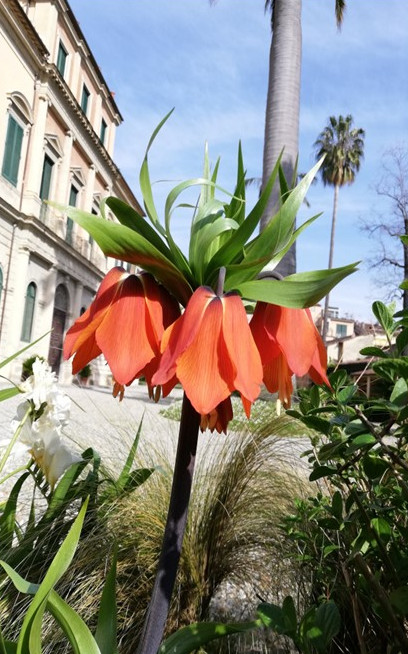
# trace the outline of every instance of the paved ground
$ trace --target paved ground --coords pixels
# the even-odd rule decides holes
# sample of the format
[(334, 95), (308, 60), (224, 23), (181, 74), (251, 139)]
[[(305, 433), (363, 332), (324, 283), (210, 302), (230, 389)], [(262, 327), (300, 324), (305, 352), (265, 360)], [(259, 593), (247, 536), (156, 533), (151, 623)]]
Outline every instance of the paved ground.
[[(88, 388), (72, 385), (61, 388), (72, 399), (71, 419), (64, 432), (66, 439), (72, 441), (73, 448), (79, 453), (91, 446), (101, 454), (103, 464), (115, 472), (119, 472), (126, 458), (142, 417), (143, 423), (139, 444), (138, 455), (148, 465), (160, 464), (160, 455), (164, 454), (169, 461), (174, 460), (177, 441), (178, 422), (164, 418), (161, 414), (162, 409), (181, 399), (182, 391), (175, 388), (170, 397), (163, 399), (157, 404), (149, 400), (146, 385), (136, 386), (126, 390), (125, 398), (121, 403), (113, 398), (109, 389), (92, 387)], [(199, 436), (198, 457), (206, 463), (217, 458), (218, 451), (228, 439), (237, 438), (232, 432), (226, 436), (208, 432)], [(20, 395), (0, 403), (0, 459), (4, 443), (11, 435), (10, 423), (15, 414), (17, 405), (23, 400)], [(291, 438), (282, 440), (281, 447), (287, 461), (297, 469), (300, 463), (299, 454), (306, 448), (304, 439)], [(0, 475), (0, 479), (13, 470), (27, 462), (27, 453), (15, 453), (9, 460), (6, 467)], [(17, 477), (0, 484), (0, 499), (6, 497)], [(0, 389), (9, 385), (0, 382)]]
[[(176, 437), (177, 423), (161, 416), (160, 411), (182, 397), (181, 390), (175, 389), (170, 398), (163, 399), (157, 404), (149, 400), (146, 386), (135, 386), (126, 390), (125, 398), (120, 402), (112, 397), (111, 389), (92, 387), (80, 387), (74, 384), (60, 388), (71, 398), (71, 419), (64, 433), (80, 451), (92, 446), (103, 455), (110, 454), (117, 460), (125, 457), (142, 418), (143, 422), (140, 447), (147, 447), (147, 439), (150, 447), (156, 443), (173, 442)], [(10, 423), (22, 399), (20, 395), (0, 403), (0, 441), (10, 437)], [(0, 388), (5, 388), (8, 384), (0, 382)]]

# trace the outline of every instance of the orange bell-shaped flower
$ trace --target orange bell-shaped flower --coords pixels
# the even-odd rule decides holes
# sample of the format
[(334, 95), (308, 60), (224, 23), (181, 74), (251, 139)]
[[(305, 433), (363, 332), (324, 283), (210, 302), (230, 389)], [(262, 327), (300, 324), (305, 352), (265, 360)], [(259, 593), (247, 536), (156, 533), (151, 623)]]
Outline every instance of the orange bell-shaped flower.
[(266, 387), (270, 392), (278, 392), (279, 398), (285, 407), (289, 407), (293, 390), (292, 379), (293, 374), (300, 376), (308, 374), (315, 383), (330, 385), (326, 375), (327, 359), (326, 349), (315, 326), (309, 309), (292, 309), (262, 302), (257, 302), (250, 324), (251, 330), (262, 360), (263, 370), (263, 380)]
[(93, 359), (102, 353), (106, 359), (116, 382), (121, 386), (130, 384), (134, 379), (144, 375), (149, 385), (160, 358), (160, 342), (165, 329), (180, 315), (178, 303), (149, 273), (130, 274), (120, 267), (114, 267), (105, 277), (92, 304), (67, 332), (63, 350), (66, 360), (74, 354), (72, 370), (74, 375)]
[(234, 390), (240, 392), (245, 411), (249, 417), (251, 404), (258, 397), (262, 380), (262, 369), (261, 360), (249, 327), (245, 310), (241, 299), (237, 293), (227, 293), (218, 297), (210, 287), (199, 287), (190, 298), (185, 311), (179, 319), (167, 329), (163, 337), (161, 347), (163, 354), (157, 371), (152, 378), (152, 383), (162, 385), (179, 380), (195, 410), (202, 415), (202, 426), (219, 427), (224, 431), (230, 414), (227, 406), (223, 405), (222, 416), (213, 414), (217, 407), (227, 399)]

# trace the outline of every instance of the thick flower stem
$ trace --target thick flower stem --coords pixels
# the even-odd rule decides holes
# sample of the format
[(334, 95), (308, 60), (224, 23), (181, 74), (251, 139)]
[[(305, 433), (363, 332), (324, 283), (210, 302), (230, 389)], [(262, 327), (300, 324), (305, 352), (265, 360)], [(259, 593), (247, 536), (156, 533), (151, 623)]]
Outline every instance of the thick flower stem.
[(184, 393), (178, 443), (170, 501), (156, 578), (138, 649), (138, 654), (156, 654), (162, 639), (179, 562), (186, 522), (194, 469), (200, 419), (200, 415), (195, 410)]

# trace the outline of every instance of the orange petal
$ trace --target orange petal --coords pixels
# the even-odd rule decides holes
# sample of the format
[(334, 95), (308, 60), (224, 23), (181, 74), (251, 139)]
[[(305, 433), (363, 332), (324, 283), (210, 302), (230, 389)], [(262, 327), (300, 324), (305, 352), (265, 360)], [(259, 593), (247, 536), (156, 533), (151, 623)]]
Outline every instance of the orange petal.
[(293, 390), (292, 378), (292, 374), (288, 366), (284, 355), (282, 354), (270, 363), (264, 366), (264, 382), (268, 391), (272, 393), (278, 392), (279, 399), (280, 399), (285, 407), (289, 407), (291, 402), (291, 398)]
[(267, 364), (279, 355), (281, 351), (276, 341), (273, 326), (267, 330), (266, 325), (269, 320), (272, 324), (276, 324), (277, 314), (270, 310), (275, 306), (262, 302), (258, 302), (255, 307), (254, 313), (250, 322), (250, 329), (261, 357), (262, 364)]
[(91, 334), (96, 330), (113, 300), (120, 286), (120, 281), (127, 275), (123, 268), (116, 267), (109, 271), (102, 281), (95, 298), (83, 315), (78, 318), (68, 331), (65, 338), (63, 349), (64, 358), (67, 359), (82, 345), (87, 342)]
[(177, 360), (193, 341), (201, 327), (200, 327), (203, 315), (208, 305), (215, 296), (214, 292), (209, 287), (199, 287), (193, 294), (188, 303), (184, 314), (177, 320), (164, 332), (162, 340), (161, 349), (163, 353), (158, 370), (153, 377), (152, 381), (154, 385), (162, 385), (169, 381), (176, 373)]
[(176, 373), (187, 395), (197, 412), (201, 414), (208, 414), (221, 402), (229, 396), (232, 389), (220, 374), (220, 366), (224, 373), (228, 365), (226, 349), (220, 336), (222, 324), (223, 312), (222, 300), (213, 294), (213, 298), (208, 305), (202, 318), (196, 338), (177, 360)]
[(87, 340), (78, 349), (73, 359), (72, 364), (72, 374), (76, 374), (85, 367), (88, 363), (101, 354), (101, 351), (95, 340), (95, 335), (96, 334), (92, 333)]
[(308, 372), (312, 362), (317, 345), (316, 338), (316, 329), (309, 319), (305, 309), (292, 309), (284, 307), (276, 307), (280, 314), (276, 332), (276, 339), (281, 349), (285, 354), (289, 368), (294, 373), (299, 376), (303, 376)]
[(136, 275), (130, 275), (121, 283), (120, 290), (96, 332), (96, 340), (106, 359), (116, 381), (120, 384), (126, 385), (132, 381), (155, 355), (146, 330), (146, 321), (145, 316), (146, 310), (142, 284)]
[(235, 371), (233, 382), (234, 389), (240, 391), (251, 403), (258, 397), (263, 374), (260, 356), (251, 332), (244, 306), (240, 297), (236, 294), (227, 294), (222, 298), (223, 308), (223, 335), (230, 359), (234, 365)]

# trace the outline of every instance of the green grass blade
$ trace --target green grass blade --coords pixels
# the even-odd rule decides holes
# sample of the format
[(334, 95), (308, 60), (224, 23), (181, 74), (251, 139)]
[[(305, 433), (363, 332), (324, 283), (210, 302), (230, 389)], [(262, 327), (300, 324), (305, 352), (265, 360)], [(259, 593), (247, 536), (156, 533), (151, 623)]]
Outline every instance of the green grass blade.
[(42, 617), (49, 594), (53, 588), (67, 570), (73, 558), (79, 539), (87, 507), (88, 501), (86, 500), (73, 524), (48, 569), (43, 581), (38, 588), (36, 593), (25, 616), (21, 630), (17, 650), (18, 654), (22, 654), (31, 653), (29, 647), (32, 629), (34, 642), (37, 637), (38, 626), (38, 622), (42, 620)]
[(18, 496), (25, 481), (31, 474), (27, 472), (20, 476), (20, 477), (14, 485), (10, 493), (0, 518), (0, 552), (5, 552), (12, 547), (14, 533), (15, 531), (15, 518), (17, 507)]

